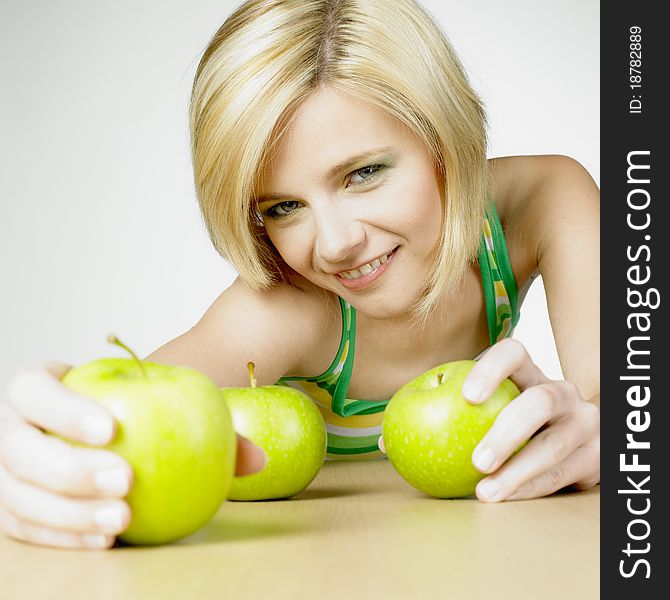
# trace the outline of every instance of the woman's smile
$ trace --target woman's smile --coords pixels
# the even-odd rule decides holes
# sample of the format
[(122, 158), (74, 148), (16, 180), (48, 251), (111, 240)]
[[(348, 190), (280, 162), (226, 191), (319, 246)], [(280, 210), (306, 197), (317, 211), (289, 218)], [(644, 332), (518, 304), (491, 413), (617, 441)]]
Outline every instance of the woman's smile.
[(366, 288), (371, 284), (379, 279), (388, 270), (393, 259), (398, 249), (398, 246), (391, 251), (356, 269), (340, 272), (335, 275), (342, 286), (352, 290), (360, 290)]

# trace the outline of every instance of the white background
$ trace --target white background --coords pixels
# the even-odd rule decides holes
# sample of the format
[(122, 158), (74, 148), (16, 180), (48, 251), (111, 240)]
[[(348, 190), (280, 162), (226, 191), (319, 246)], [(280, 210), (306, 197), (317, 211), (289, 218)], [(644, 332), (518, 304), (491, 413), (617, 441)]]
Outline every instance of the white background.
[[(105, 343), (106, 334), (115, 333), (142, 356), (191, 327), (236, 274), (212, 249), (198, 210), (191, 175), (187, 122), (188, 97), (197, 62), (211, 35), (237, 3), (224, 0), (46, 0), (27, 2), (0, 0), (0, 387), (18, 367), (51, 358), (74, 364), (121, 352)], [(425, 0), (423, 4), (438, 18), (461, 57), (475, 87), (486, 103), (490, 122), (490, 156), (559, 153), (579, 159), (599, 184), (599, 3), (595, 0), (472, 0)], [(540, 279), (529, 291), (516, 334), (549, 377), (560, 378), (560, 371)]]

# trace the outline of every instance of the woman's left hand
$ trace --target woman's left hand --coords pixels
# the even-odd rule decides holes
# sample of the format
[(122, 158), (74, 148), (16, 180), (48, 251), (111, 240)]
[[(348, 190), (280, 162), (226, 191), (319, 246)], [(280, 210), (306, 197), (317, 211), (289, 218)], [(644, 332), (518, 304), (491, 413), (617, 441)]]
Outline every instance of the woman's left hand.
[[(484, 402), (507, 376), (517, 384), (522, 393), (499, 413), (493, 425), (473, 453), (473, 464), (479, 471), (490, 475), (479, 482), (475, 492), (480, 500), (488, 502), (534, 498), (551, 494), (562, 488), (572, 485), (579, 489), (587, 489), (597, 484), (600, 478), (600, 406), (583, 399), (576, 385), (568, 381), (548, 379), (533, 361), (523, 345), (516, 340), (509, 338), (494, 344), (472, 369), (463, 386), (462, 393), (473, 404)], [(517, 454), (513, 452), (526, 440), (530, 440)]]

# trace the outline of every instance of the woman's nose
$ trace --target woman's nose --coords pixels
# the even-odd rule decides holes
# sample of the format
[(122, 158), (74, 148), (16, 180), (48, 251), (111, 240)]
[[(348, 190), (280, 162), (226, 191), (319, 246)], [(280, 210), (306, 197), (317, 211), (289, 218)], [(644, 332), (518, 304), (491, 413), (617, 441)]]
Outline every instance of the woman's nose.
[(341, 263), (355, 259), (358, 251), (358, 247), (362, 245), (365, 239), (365, 231), (363, 223), (349, 216), (335, 215), (329, 212), (323, 212), (316, 217), (317, 226), (316, 237), (316, 254), (323, 262), (336, 267)]

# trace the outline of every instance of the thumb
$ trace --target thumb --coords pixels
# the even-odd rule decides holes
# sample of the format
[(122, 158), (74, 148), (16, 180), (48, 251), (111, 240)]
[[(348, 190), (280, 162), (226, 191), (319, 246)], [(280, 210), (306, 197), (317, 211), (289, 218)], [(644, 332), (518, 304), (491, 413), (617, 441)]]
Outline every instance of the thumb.
[(237, 435), (237, 457), (236, 461), (235, 476), (241, 476), (253, 474), (262, 470), (265, 466), (267, 462), (267, 456), (263, 450), (238, 433)]

